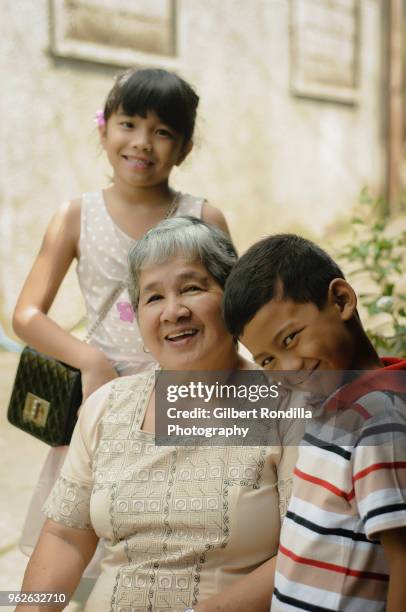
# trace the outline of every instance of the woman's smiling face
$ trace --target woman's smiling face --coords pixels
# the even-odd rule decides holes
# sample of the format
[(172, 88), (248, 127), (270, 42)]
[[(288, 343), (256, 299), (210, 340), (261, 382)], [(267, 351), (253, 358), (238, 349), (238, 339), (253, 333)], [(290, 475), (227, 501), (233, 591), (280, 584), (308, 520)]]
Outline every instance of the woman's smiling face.
[(139, 281), (140, 293), (137, 315), (140, 329), (146, 346), (161, 366), (169, 370), (221, 370), (230, 368), (229, 360), (236, 354), (232, 336), (226, 331), (221, 312), (223, 290), (216, 281), (199, 261), (191, 262), (181, 257), (175, 257), (163, 263), (151, 265), (141, 272)]

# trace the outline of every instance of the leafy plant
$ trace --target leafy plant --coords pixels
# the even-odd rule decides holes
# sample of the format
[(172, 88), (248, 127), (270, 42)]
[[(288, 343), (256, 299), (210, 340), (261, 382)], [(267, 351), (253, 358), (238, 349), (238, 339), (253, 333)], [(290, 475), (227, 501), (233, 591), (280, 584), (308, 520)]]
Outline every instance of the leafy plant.
[(343, 248), (337, 257), (348, 262), (348, 278), (356, 288), (360, 285), (365, 286), (365, 291), (357, 291), (361, 307), (365, 309), (367, 314), (366, 329), (371, 340), (381, 355), (406, 356), (406, 230), (400, 231), (391, 226), (390, 219), (382, 216), (382, 200), (372, 198), (365, 187), (360, 194), (358, 210), (351, 220), (352, 239)]

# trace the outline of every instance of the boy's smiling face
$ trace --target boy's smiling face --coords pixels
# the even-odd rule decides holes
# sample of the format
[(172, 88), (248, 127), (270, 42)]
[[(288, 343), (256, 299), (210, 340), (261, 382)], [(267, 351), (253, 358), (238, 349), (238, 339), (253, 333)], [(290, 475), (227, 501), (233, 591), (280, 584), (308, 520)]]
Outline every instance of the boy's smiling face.
[(353, 333), (347, 323), (355, 313), (356, 305), (356, 296), (349, 284), (344, 279), (334, 279), (330, 284), (327, 302), (321, 310), (313, 303), (299, 303), (281, 296), (282, 292), (258, 310), (253, 319), (246, 324), (240, 339), (251, 352), (257, 364), (268, 370), (303, 372), (305, 378), (317, 370), (344, 370), (352, 368), (355, 350)]

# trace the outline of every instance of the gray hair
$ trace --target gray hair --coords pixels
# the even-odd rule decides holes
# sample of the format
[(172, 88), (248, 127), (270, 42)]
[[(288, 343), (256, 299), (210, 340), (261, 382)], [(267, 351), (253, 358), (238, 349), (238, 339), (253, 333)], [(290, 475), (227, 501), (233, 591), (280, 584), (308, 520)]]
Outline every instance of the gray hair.
[(135, 310), (137, 309), (139, 300), (139, 281), (142, 270), (152, 265), (162, 263), (173, 257), (180, 256), (191, 262), (200, 261), (205, 268), (222, 288), (224, 288), (226, 280), (238, 258), (236, 251), (229, 237), (219, 229), (194, 217), (184, 216), (164, 220), (145, 234), (130, 250), (128, 255), (129, 273), (129, 296)]

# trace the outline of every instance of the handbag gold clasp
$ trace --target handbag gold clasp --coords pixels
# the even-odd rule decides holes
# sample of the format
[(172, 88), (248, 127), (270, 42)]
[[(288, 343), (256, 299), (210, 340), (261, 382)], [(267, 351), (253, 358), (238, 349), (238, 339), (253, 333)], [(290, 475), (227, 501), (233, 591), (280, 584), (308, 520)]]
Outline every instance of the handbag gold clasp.
[(39, 427), (44, 427), (46, 423), (50, 406), (50, 402), (33, 394), (28, 392), (26, 396), (23, 413), (23, 418), (24, 422), (31, 422)]

